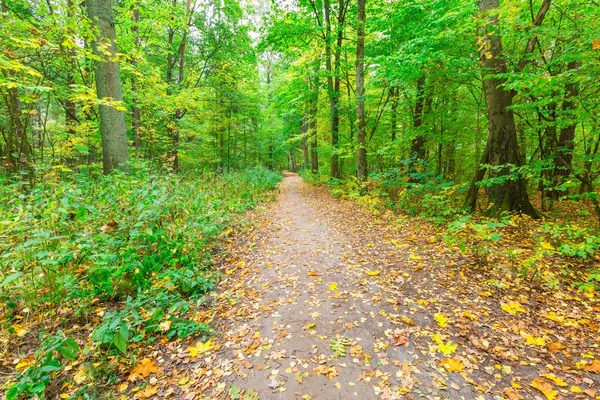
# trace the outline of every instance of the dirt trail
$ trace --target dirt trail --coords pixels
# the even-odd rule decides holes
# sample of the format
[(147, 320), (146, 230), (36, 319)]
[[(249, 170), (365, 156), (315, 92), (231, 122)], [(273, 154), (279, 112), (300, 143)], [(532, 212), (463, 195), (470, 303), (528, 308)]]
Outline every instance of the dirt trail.
[[(441, 392), (440, 398), (472, 399), (476, 397), (470, 385), (466, 385), (463, 379), (450, 377), (433, 366), (440, 361), (431, 359), (427, 351), (419, 352), (410, 338), (411, 334), (419, 335), (414, 327), (401, 321), (401, 315), (411, 315), (418, 308), (417, 304), (407, 305), (401, 289), (397, 291), (392, 287), (382, 288), (379, 276), (392, 261), (385, 252), (380, 231), (364, 226), (365, 221), (354, 231), (345, 231), (343, 227), (352, 225), (338, 209), (342, 203), (330, 198), (328, 194), (304, 184), (298, 176), (286, 176), (280, 187), (280, 198), (270, 211), (260, 242), (242, 258), (241, 265), (252, 265), (252, 277), (243, 280), (251, 299), (244, 298), (238, 308), (253, 311), (250, 322), (242, 317), (237, 324), (230, 325), (230, 319), (223, 328), (224, 348), (235, 360), (235, 372), (226, 378), (227, 385), (256, 393), (260, 399), (350, 399), (397, 398), (402, 392), (429, 397)], [(347, 355), (336, 357), (330, 345), (335, 338), (341, 339)], [(420, 321), (431, 321), (427, 315), (418, 315)]]
[[(491, 399), (596, 398), (598, 384), (598, 356), (596, 300), (571, 292), (524, 289), (496, 274), (502, 269), (475, 269), (447, 247), (433, 227), (418, 226), (414, 220), (376, 217), (353, 202), (333, 199), (327, 189), (306, 185), (297, 175), (289, 175), (281, 182), (279, 200), (270, 205), (268, 211), (254, 221), (257, 227), (250, 235), (234, 238), (236, 244), (222, 262), (224, 274), (210, 304), (197, 317), (216, 325), (215, 347), (200, 345), (200, 354), (192, 355), (184, 342), (168, 344), (165, 350), (166, 379), (172, 386), (158, 396), (174, 395), (183, 399), (416, 399)], [(505, 306), (519, 308), (515, 312)]]

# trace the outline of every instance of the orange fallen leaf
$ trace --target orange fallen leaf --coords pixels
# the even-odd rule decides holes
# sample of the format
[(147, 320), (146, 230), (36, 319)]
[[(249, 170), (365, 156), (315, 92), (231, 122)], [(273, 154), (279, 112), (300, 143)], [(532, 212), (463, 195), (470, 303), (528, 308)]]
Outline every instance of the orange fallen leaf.
[(459, 360), (453, 358), (449, 358), (440, 361), (440, 365), (445, 368), (448, 372), (458, 372), (463, 371), (465, 367), (463, 363)]
[(600, 362), (599, 360), (595, 360), (590, 363), (587, 363), (581, 362), (577, 364), (580, 368), (588, 372), (599, 374), (600, 374)]
[(158, 373), (158, 368), (155, 363), (155, 361), (147, 358), (145, 358), (131, 370), (130, 375), (128, 379), (131, 381), (135, 381), (139, 377), (145, 378), (146, 377), (153, 373)]
[(397, 335), (399, 336), (395, 336), (393, 340), (393, 344), (394, 346), (398, 346), (403, 345), (408, 343), (408, 339), (404, 336)]
[(506, 388), (504, 391), (504, 393), (509, 400), (522, 400), (525, 398), (519, 394), (518, 393), (517, 391), (511, 388)]
[(562, 350), (566, 349), (566, 346), (558, 342), (549, 342), (547, 348), (553, 353), (557, 353), (561, 351)]
[(158, 393), (158, 390), (156, 386), (154, 386), (148, 385), (145, 389), (139, 392), (139, 397), (142, 398), (149, 398), (153, 396)]
[(547, 382), (537, 378), (532, 381), (533, 382), (529, 385), (536, 389), (543, 394), (549, 400), (553, 400), (557, 397), (558, 393), (556, 390), (554, 390), (551, 384)]

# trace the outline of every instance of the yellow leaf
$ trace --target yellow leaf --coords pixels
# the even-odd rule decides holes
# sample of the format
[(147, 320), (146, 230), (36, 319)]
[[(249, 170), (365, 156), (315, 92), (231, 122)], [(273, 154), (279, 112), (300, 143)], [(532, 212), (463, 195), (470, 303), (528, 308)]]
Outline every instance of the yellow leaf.
[(118, 387), (118, 391), (121, 392), (125, 391), (128, 387), (128, 383), (126, 382), (121, 383)]
[(316, 327), (316, 323), (311, 323), (307, 325), (302, 329), (306, 330), (310, 330), (315, 328)]
[(364, 272), (369, 276), (377, 276), (381, 273), (380, 272), (379, 270), (374, 270), (370, 271), (368, 270)]
[(544, 377), (550, 380), (555, 384), (560, 387), (565, 387), (569, 385), (561, 378), (552, 373), (548, 373), (544, 375)]
[(531, 335), (528, 335), (524, 338), (526, 339), (526, 343), (531, 345), (538, 346), (545, 346), (546, 344), (545, 340), (541, 337), (535, 337)]
[(200, 342), (197, 343), (196, 346), (187, 348), (191, 357), (196, 357), (209, 351), (215, 347), (215, 345), (212, 341), (212, 339), (204, 343)]
[(552, 385), (547, 382), (544, 381), (537, 378), (532, 381), (531, 385), (530, 386), (536, 389), (543, 394), (549, 400), (554, 400), (558, 394), (558, 393), (555, 389), (554, 391)]
[(410, 318), (406, 316), (402, 316), (401, 319), (403, 322), (409, 325), (414, 326), (415, 324), (415, 322)]
[(526, 311), (523, 307), (519, 302), (512, 302), (507, 304), (503, 303), (502, 302), (501, 309), (504, 311), (509, 314), (514, 315), (518, 313), (519, 312), (524, 312)]
[(27, 330), (24, 325), (16, 324), (14, 325), (12, 325), (12, 327), (15, 331), (15, 334), (20, 337), (24, 336), (27, 332)]
[(450, 341), (448, 343), (444, 343), (438, 344), (438, 347), (441, 352), (446, 355), (450, 355), (454, 353), (455, 352), (457, 348), (457, 344), (454, 343)]
[(27, 369), (27, 368), (35, 363), (35, 358), (31, 357), (24, 359), (17, 363), (16, 366), (17, 371), (19, 371)]
[(83, 369), (79, 369), (75, 375), (73, 377), (74, 382), (78, 384), (82, 384), (83, 383), (87, 380), (88, 376), (87, 375)]
[(555, 249), (550, 243), (546, 242), (541, 242), (540, 246), (544, 249), (547, 250), (555, 250)]
[(523, 400), (524, 398), (520, 395), (513, 389), (509, 388), (506, 388), (504, 391), (505, 396), (510, 400)]
[(581, 393), (583, 392), (582, 389), (578, 386), (571, 386), (571, 391), (574, 393)]
[(566, 319), (565, 318), (564, 316), (558, 316), (554, 313), (556, 312), (549, 312), (546, 316), (546, 318), (552, 321), (557, 322), (562, 322)]
[(433, 316), (440, 327), (445, 328), (449, 319), (442, 314), (440, 313), (438, 313)]
[(329, 285), (329, 289), (330, 291), (334, 291), (338, 289), (338, 287), (337, 283), (330, 283)]
[(158, 393), (158, 390), (156, 386), (154, 386), (148, 385), (145, 389), (139, 392), (139, 397), (142, 398), (149, 398), (153, 396)]
[(70, 395), (66, 393), (61, 393), (59, 397), (62, 399), (67, 399), (71, 396)]
[(490, 297), (492, 296), (492, 292), (488, 291), (481, 291), (483, 292), (479, 292), (479, 295), (483, 297)]
[(448, 372), (458, 372), (463, 371), (465, 367), (463, 363), (459, 360), (453, 358), (449, 358), (440, 361), (440, 365), (445, 368)]

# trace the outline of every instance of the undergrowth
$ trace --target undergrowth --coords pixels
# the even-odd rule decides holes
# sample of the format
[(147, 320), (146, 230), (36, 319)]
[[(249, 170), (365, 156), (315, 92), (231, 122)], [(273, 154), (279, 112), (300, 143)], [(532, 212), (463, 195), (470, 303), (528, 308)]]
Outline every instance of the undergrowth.
[(75, 377), (90, 386), (77, 394), (78, 398), (94, 397), (94, 385), (111, 384), (111, 373), (98, 373), (106, 365), (107, 357), (129, 355), (131, 348), (154, 341), (162, 335), (169, 339), (197, 335), (206, 339), (210, 334), (210, 327), (195, 316), (204, 301), (204, 295), (215, 287), (216, 272), (211, 269), (213, 254), (219, 238), (231, 232), (240, 214), (266, 199), (269, 190), (275, 189), (280, 175), (261, 169), (223, 175), (187, 173), (183, 176), (153, 173), (142, 165), (130, 174), (116, 173), (106, 176), (77, 175), (71, 179), (48, 178), (32, 188), (4, 177), (0, 185), (0, 295), (4, 368), (8, 365), (14, 374), (0, 388), (7, 389), (7, 399), (49, 396), (72, 377), (66, 367), (71, 364), (79, 365)]

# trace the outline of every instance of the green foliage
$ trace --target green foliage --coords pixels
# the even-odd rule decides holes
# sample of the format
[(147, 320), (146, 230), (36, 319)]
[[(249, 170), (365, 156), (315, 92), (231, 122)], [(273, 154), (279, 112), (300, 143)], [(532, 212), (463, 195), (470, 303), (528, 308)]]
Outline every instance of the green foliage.
[(444, 238), (447, 243), (457, 247), (462, 253), (470, 258), (478, 266), (486, 266), (489, 262), (489, 257), (491, 250), (491, 244), (499, 241), (503, 237), (497, 230), (510, 224), (510, 220), (505, 220), (501, 222), (484, 220), (480, 221), (476, 221), (470, 216), (465, 216), (453, 221), (448, 224), (448, 233)]
[[(265, 199), (265, 192), (274, 189), (280, 178), (279, 174), (261, 169), (257, 169), (220, 176), (211, 173), (176, 176), (153, 173), (144, 164), (137, 165), (133, 174), (116, 173), (106, 176), (79, 174), (68, 180), (56, 178), (51, 171), (41, 184), (28, 189), (6, 178), (0, 190), (1, 235), (0, 258), (5, 268), (0, 272), (1, 287), (0, 302), (7, 306), (6, 322), (10, 325), (23, 309), (35, 310), (41, 314), (59, 308), (75, 318), (83, 316), (101, 304), (108, 310), (102, 312), (102, 320), (93, 332), (92, 340), (109, 352), (127, 353), (129, 344), (143, 341), (152, 342), (160, 332), (170, 338), (209, 334), (210, 327), (194, 320), (195, 311), (203, 304), (203, 296), (215, 287), (216, 275), (211, 269), (213, 247), (224, 230), (234, 227), (240, 214)], [(78, 356), (71, 338), (58, 343), (55, 339), (45, 339), (36, 355), (36, 364), (25, 371), (11, 391), (20, 395), (42, 393), (55, 368), (61, 368), (56, 354), (68, 359)], [(62, 318), (61, 328), (67, 329), (69, 321)]]
[(31, 397), (42, 398), (44, 391), (51, 381), (54, 375), (64, 368), (64, 360), (69, 361), (75, 361), (80, 351), (79, 345), (72, 337), (66, 337), (62, 331), (59, 331), (55, 334), (47, 337), (41, 344), (35, 355), (35, 363), (29, 367), (16, 383), (10, 387), (6, 393), (6, 400), (13, 400), (26, 397)]

